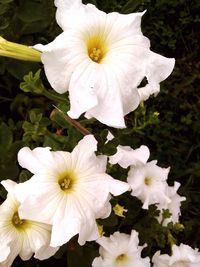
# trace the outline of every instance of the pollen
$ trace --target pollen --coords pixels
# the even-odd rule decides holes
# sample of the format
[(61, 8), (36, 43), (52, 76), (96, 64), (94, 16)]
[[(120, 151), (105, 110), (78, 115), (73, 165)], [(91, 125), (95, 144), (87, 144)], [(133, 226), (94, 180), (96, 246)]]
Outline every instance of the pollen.
[(93, 61), (98, 62), (101, 60), (101, 50), (100, 49), (95, 47), (95, 48), (92, 49), (92, 54), (91, 52), (89, 56)]
[(153, 181), (154, 180), (150, 177), (145, 177), (144, 181), (145, 185), (149, 186), (152, 185)]
[(101, 64), (103, 61), (107, 52), (107, 43), (103, 37), (104, 36), (99, 35), (95, 35), (86, 39), (86, 43), (88, 56), (89, 56), (91, 60), (99, 64)]
[(59, 174), (58, 184), (59, 184), (61, 190), (65, 192), (69, 192), (74, 189), (74, 185), (76, 180), (76, 176), (73, 171), (69, 171)]
[(12, 221), (12, 225), (13, 223), (14, 227), (19, 228), (21, 228), (25, 226), (26, 220), (24, 220), (20, 219), (18, 212), (16, 212), (13, 214)]
[(116, 261), (118, 263), (126, 261), (128, 257), (127, 256), (126, 254), (119, 254), (121, 255), (117, 256)]

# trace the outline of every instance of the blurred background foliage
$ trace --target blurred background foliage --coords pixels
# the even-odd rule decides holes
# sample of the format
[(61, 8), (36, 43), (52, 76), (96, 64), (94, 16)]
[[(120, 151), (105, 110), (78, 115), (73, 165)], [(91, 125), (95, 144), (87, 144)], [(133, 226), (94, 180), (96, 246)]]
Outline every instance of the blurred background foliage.
[[(145, 143), (151, 150), (151, 159), (158, 159), (159, 165), (164, 167), (171, 166), (169, 181), (170, 186), (175, 180), (181, 183), (179, 194), (186, 196), (187, 200), (182, 203), (182, 215), (180, 220), (184, 227), (184, 231), (180, 231), (179, 226), (160, 227), (154, 217), (157, 212), (153, 205), (148, 211), (142, 210), (140, 201), (127, 194), (112, 200), (113, 207), (117, 202), (130, 210), (124, 218), (117, 217), (113, 212), (108, 219), (99, 221), (107, 235), (117, 230), (128, 232), (133, 228), (139, 231), (141, 243), (145, 242), (149, 245), (143, 255), (151, 255), (157, 250), (167, 251), (170, 240), (169, 232), (181, 242), (188, 244), (194, 247), (200, 245), (200, 210), (199, 206), (200, 196), (200, 117), (199, 70), (200, 64), (198, 60), (199, 50), (199, 18), (200, 2), (191, 0), (120, 0), (92, 0), (83, 2), (95, 4), (99, 9), (108, 12), (115, 11), (126, 14), (132, 12), (147, 10), (142, 21), (142, 28), (144, 35), (150, 39), (152, 51), (156, 52), (168, 57), (176, 57), (176, 66), (171, 76), (161, 84), (161, 91), (156, 98), (152, 97), (140, 106), (137, 110), (126, 116), (126, 121), (128, 128), (120, 130), (108, 129), (117, 137), (105, 145), (108, 127), (93, 120), (87, 120), (83, 117), (78, 121), (96, 136), (99, 142), (99, 153), (110, 155), (115, 154), (117, 144), (131, 145), (134, 149)], [(0, 179), (10, 179), (22, 182), (28, 179), (31, 175), (28, 171), (22, 170), (18, 167), (16, 155), (19, 149), (26, 145), (33, 148), (37, 146), (49, 146), (56, 150), (72, 150), (83, 135), (68, 123), (60, 112), (55, 106), (64, 111), (68, 110), (67, 94), (59, 95), (52, 91), (45, 77), (41, 64), (20, 61), (0, 57)], [(61, 31), (55, 20), (55, 9), (53, 0), (0, 0), (0, 35), (8, 40), (28, 45), (39, 43), (46, 44), (53, 40)], [(75, 267), (80, 266), (81, 257), (81, 267), (90, 267), (92, 259), (98, 254), (98, 246), (90, 242), (83, 247), (78, 246), (75, 237), (53, 257), (46, 261), (40, 262), (34, 259), (23, 263), (18, 257), (12, 266), (64, 266)], [(127, 172), (118, 166), (109, 166), (108, 172), (115, 177), (124, 180)], [(0, 194), (2, 202), (6, 195), (5, 190), (1, 187)]]

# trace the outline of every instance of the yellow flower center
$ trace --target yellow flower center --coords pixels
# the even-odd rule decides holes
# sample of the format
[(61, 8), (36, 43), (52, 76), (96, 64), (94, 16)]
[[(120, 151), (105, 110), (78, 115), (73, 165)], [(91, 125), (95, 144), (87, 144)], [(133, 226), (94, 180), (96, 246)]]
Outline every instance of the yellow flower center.
[(27, 224), (27, 221), (22, 219), (21, 220), (17, 211), (13, 214), (12, 221), (12, 223), (14, 227), (19, 229), (20, 227), (20, 229), (24, 228)]
[(76, 176), (74, 172), (70, 170), (70, 171), (65, 172), (60, 174), (59, 176), (58, 183), (62, 191), (67, 192), (68, 192), (68, 193), (74, 189), (74, 185), (76, 180)]
[(117, 256), (116, 261), (118, 263), (125, 262), (128, 258), (126, 254), (119, 254), (121, 255)]
[(104, 38), (99, 34), (100, 35), (95, 35), (86, 39), (86, 42), (88, 55), (92, 61), (93, 61), (100, 64), (103, 60), (107, 52), (107, 44)]
[(144, 181), (145, 185), (149, 186), (153, 184), (153, 179), (150, 177), (145, 177)]

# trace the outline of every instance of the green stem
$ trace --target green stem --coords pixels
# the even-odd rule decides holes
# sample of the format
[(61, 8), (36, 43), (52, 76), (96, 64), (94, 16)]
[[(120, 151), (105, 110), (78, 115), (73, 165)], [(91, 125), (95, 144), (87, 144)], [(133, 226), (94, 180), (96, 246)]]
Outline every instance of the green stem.
[(68, 123), (74, 127), (80, 132), (84, 135), (88, 135), (92, 133), (89, 131), (78, 122), (75, 120), (71, 118), (65, 113), (57, 107), (55, 106), (54, 106), (56, 109), (63, 117)]
[(48, 91), (45, 89), (43, 89), (42, 94), (49, 99), (55, 101), (59, 102), (63, 102), (66, 103), (66, 100), (61, 97), (58, 95), (53, 94)]

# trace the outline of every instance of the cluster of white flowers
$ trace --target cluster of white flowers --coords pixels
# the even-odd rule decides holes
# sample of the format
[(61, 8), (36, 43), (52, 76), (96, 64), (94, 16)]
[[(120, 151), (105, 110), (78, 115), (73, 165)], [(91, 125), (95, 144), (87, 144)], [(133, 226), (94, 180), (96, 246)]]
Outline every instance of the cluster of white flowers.
[[(117, 148), (117, 153), (114, 155), (109, 157), (109, 162), (112, 164), (118, 164), (124, 168), (130, 167), (128, 174), (127, 180), (131, 188), (131, 194), (141, 200), (143, 204), (142, 208), (147, 210), (150, 204), (156, 204), (161, 213), (163, 209), (167, 209), (171, 212), (171, 217), (163, 221), (163, 224), (167, 225), (166, 224), (171, 221), (175, 223), (178, 222), (179, 217), (180, 213), (180, 203), (185, 200), (185, 197), (180, 197), (177, 193), (180, 184), (176, 181), (174, 187), (168, 186), (167, 181), (168, 175), (170, 168), (162, 168), (157, 165), (157, 161), (155, 160), (147, 162), (149, 158), (150, 154), (148, 147), (143, 145), (139, 148), (134, 150), (130, 147), (126, 146), (120, 146), (120, 144)], [(161, 223), (163, 217), (160, 215), (158, 219)], [(109, 135), (109, 140), (113, 137)]]
[[(141, 256), (141, 251), (146, 246), (139, 246), (138, 233), (133, 229), (130, 235), (116, 232), (108, 238), (109, 237), (101, 237), (97, 242), (100, 246), (99, 252), (100, 256), (95, 258), (92, 264), (92, 267), (136, 267), (134, 266), (143, 267), (150, 267), (150, 261), (149, 257), (143, 258)], [(196, 249), (192, 249), (189, 245), (180, 244), (180, 246), (174, 245), (172, 247), (172, 255), (170, 256), (167, 254), (160, 254), (160, 251), (158, 251), (154, 254), (152, 259), (153, 267), (200, 267), (200, 252)]]
[(29, 170), (34, 174), (31, 179), (21, 184), (17, 184), (9, 180), (1, 182), (9, 192), (6, 201), (0, 206), (0, 237), (3, 247), (1, 252), (2, 266), (10, 266), (18, 253), (23, 260), (28, 260), (35, 252), (35, 257), (41, 259), (48, 258), (56, 252), (59, 246), (69, 241), (69, 239), (79, 233), (78, 243), (83, 246), (86, 241), (98, 240), (99, 234), (96, 219), (108, 217), (111, 211), (110, 194), (117, 196), (129, 190), (129, 185), (113, 178), (106, 173), (107, 156), (96, 156), (95, 153), (97, 146), (97, 142), (92, 135), (87, 135), (78, 144), (71, 153), (62, 151), (51, 152), (49, 148), (39, 147), (31, 150), (27, 147), (22, 148), (18, 154), (18, 161), (21, 166)]
[[(133, 229), (130, 235), (118, 232), (109, 237), (100, 237), (96, 219), (109, 217), (111, 210), (110, 200), (112, 195), (117, 196), (129, 191), (143, 203), (142, 209), (148, 209), (149, 205), (156, 204), (159, 210), (168, 209), (173, 216), (164, 221), (159, 217), (159, 221), (166, 225), (169, 221), (178, 222), (180, 213), (180, 202), (186, 199), (176, 194), (180, 184), (176, 182), (173, 187), (168, 186), (167, 181), (169, 168), (160, 168), (155, 160), (148, 162), (150, 154), (148, 147), (144, 146), (134, 150), (130, 147), (118, 146), (117, 153), (108, 159), (111, 164), (118, 164), (124, 168), (130, 167), (126, 182), (119, 181), (106, 173), (107, 157), (103, 155), (96, 157), (97, 142), (92, 135), (86, 135), (70, 153), (65, 151), (53, 151), (49, 148), (38, 147), (32, 150), (26, 146), (18, 152), (18, 161), (20, 165), (30, 171), (33, 175), (28, 181), (18, 184), (7, 179), (1, 183), (8, 192), (7, 198), (0, 207), (0, 267), (10, 267), (18, 254), (24, 260), (28, 260), (32, 256), (42, 260), (51, 256), (58, 250), (60, 246), (68, 242), (73, 236), (78, 235), (78, 241), (80, 245), (84, 245), (86, 241), (96, 241), (100, 246), (100, 256), (94, 259), (92, 267), (131, 267), (135, 266), (150, 267), (150, 258), (141, 258), (141, 252), (144, 246), (139, 246), (138, 233)], [(42, 59), (46, 75), (53, 89), (59, 93), (69, 91), (70, 107), (68, 114), (73, 118), (77, 118), (84, 113), (87, 119), (93, 117), (107, 125), (118, 128), (125, 127), (124, 116), (137, 108), (140, 102), (158, 93), (160, 89), (159, 84), (170, 75), (174, 67), (175, 60), (167, 58), (150, 51), (150, 41), (141, 33), (141, 18), (145, 12), (123, 15), (115, 12), (107, 14), (99, 10), (92, 4), (85, 5), (79, 0), (54, 0), (57, 8), (56, 19), (63, 31), (54, 41), (46, 45), (38, 44), (33, 47), (42, 52)], [(181, 243), (180, 247), (174, 245), (172, 256), (162, 255), (158, 252), (154, 255), (152, 260), (155, 267), (197, 267), (200, 263), (200, 253)], [(138, 88), (146, 76), (148, 82), (146, 86)], [(122, 217), (127, 210), (123, 209), (117, 214)]]
[[(96, 219), (109, 217), (111, 210), (111, 205), (109, 201), (112, 195), (116, 196), (132, 189), (131, 195), (138, 197), (144, 203), (143, 208), (148, 208), (148, 204), (157, 204), (160, 208), (168, 208), (172, 213), (171, 221), (177, 222), (180, 212), (180, 201), (185, 200), (176, 193), (179, 186), (176, 182), (174, 187), (169, 187), (166, 182), (169, 169), (164, 169), (157, 166), (155, 161), (147, 162), (150, 154), (149, 150), (145, 145), (135, 150), (127, 147), (119, 146), (116, 154), (110, 157), (110, 162), (117, 163), (122, 166), (131, 166), (128, 175), (128, 183), (117, 180), (106, 174), (107, 156), (96, 156), (97, 142), (92, 135), (86, 135), (78, 144), (71, 153), (62, 151), (51, 151), (47, 148), (38, 147), (32, 150), (27, 147), (22, 148), (18, 154), (18, 161), (21, 166), (29, 170), (33, 175), (28, 181), (18, 184), (9, 180), (1, 182), (8, 192), (7, 200), (0, 206), (0, 235), (2, 246), (0, 258), (1, 262), (0, 266), (9, 267), (18, 254), (23, 260), (27, 260), (35, 253), (34, 258), (45, 259), (51, 256), (58, 250), (59, 246), (67, 242), (78, 233), (78, 241), (81, 246), (87, 241), (96, 240), (101, 245), (99, 258), (95, 259), (93, 263), (93, 267), (110, 266), (125, 266), (129, 267), (137, 265), (143, 267), (150, 267), (149, 258), (141, 258), (142, 247), (138, 246), (138, 234), (134, 231), (129, 235), (117, 232), (109, 238), (100, 238)], [(159, 255), (157, 252), (154, 257), (155, 264)]]

